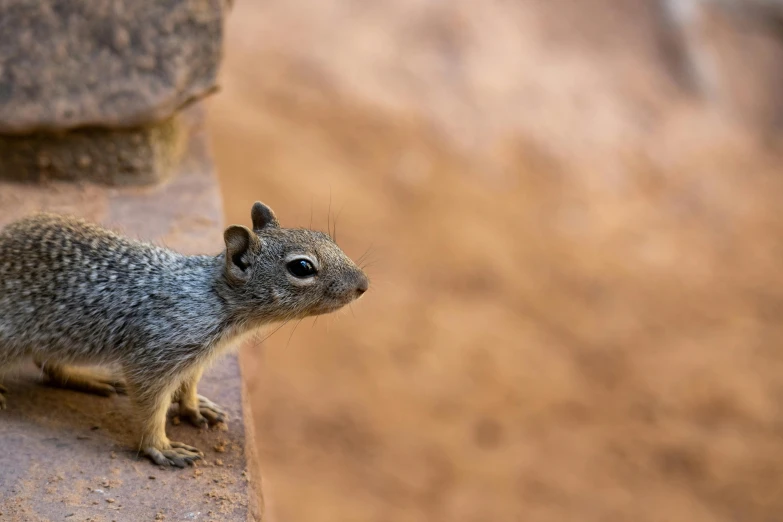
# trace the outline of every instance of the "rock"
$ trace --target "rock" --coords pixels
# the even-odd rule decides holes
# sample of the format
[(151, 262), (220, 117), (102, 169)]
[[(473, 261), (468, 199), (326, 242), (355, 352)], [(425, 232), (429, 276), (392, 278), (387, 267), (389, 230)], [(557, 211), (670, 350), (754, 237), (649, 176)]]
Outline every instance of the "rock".
[(74, 2), (67, 0), (2, 0), (0, 23), (0, 134), (14, 134), (97, 126), (121, 128), (143, 125), (167, 119), (178, 109), (216, 90), (216, 77), (221, 56), (224, 17), (230, 5), (222, 0), (92, 0), (88, 2)]
[(107, 185), (143, 185), (167, 179), (176, 168), (190, 132), (188, 118), (176, 115), (159, 124), (127, 129), (104, 129), (90, 128), (74, 130), (64, 133), (36, 133), (28, 135), (0, 135), (0, 178), (18, 181), (37, 182), (52, 180), (87, 180)]

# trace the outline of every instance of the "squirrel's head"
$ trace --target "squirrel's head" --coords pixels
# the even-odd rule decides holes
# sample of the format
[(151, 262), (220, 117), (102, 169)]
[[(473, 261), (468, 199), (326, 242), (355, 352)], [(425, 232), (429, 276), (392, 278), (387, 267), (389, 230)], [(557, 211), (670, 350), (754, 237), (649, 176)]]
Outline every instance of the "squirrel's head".
[(361, 296), (369, 288), (369, 280), (362, 270), (341, 250), (329, 235), (315, 230), (281, 228), (273, 211), (261, 202), (255, 202), (251, 211), (253, 230), (237, 225), (229, 226), (224, 233), (225, 247), (225, 278), (236, 297), (235, 302), (251, 313), (273, 320), (284, 320), (323, 314), (338, 310)]

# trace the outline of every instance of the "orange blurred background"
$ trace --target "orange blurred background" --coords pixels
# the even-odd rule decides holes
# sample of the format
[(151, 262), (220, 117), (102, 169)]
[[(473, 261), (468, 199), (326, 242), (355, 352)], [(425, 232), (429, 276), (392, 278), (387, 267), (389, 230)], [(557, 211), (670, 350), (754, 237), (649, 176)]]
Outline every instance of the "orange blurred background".
[(705, 1), (601, 0), (396, 2), (302, 1), (255, 2), (240, 0), (230, 18), (221, 92), (209, 102), (210, 128), (229, 222), (248, 224), (251, 202), (260, 199), (274, 208), (284, 226), (337, 227), (338, 242), (354, 260), (369, 250), (371, 291), (347, 311), (285, 327), (266, 341), (243, 351), (242, 365), (250, 390), (267, 501), (276, 522), (732, 521), (779, 520), (783, 511), (783, 327), (783, 230), (779, 135), (783, 39), (774, 2), (726, 2), (727, 8)]

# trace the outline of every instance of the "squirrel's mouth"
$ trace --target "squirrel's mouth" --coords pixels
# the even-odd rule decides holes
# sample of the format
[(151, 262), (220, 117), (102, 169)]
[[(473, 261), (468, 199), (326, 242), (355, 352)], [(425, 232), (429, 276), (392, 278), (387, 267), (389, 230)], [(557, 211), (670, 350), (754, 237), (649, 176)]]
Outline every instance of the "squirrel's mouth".
[(345, 307), (361, 297), (363, 292), (357, 292), (353, 293), (346, 293), (327, 295), (323, 296), (320, 302), (316, 304), (304, 312), (306, 316), (312, 316), (323, 315), (335, 312)]
[(320, 306), (314, 311), (313, 315), (322, 315), (334, 312), (340, 310), (354, 300), (342, 300), (340, 301), (336, 301), (325, 303)]
[(335, 303), (331, 304), (325, 305), (318, 309), (316, 313), (317, 315), (321, 315), (331, 313), (336, 311), (344, 307), (348, 303)]

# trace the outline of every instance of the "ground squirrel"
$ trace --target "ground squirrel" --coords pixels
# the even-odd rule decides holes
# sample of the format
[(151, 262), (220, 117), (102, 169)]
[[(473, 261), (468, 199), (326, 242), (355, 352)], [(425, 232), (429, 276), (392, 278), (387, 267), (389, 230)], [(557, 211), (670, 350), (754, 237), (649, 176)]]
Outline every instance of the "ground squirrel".
[[(217, 256), (186, 256), (164, 248), (132, 240), (83, 220), (44, 213), (15, 222), (0, 232), (0, 373), (31, 357), (54, 384), (102, 394), (125, 392), (130, 396), (139, 424), (139, 450), (157, 464), (182, 466), (200, 458), (200, 450), (168, 439), (165, 432), (166, 414), (173, 400), (179, 404), (180, 414), (198, 426), (225, 419), (220, 408), (197, 394), (197, 384), (207, 363), (263, 325), (336, 311), (361, 296), (370, 284), (363, 271), (345, 255), (328, 234), (313, 230), (281, 228), (272, 209), (257, 201), (251, 211), (253, 230), (235, 224), (224, 231), (225, 250)], [(95, 365), (113, 369), (104, 376), (78, 366)], [(7, 390), (0, 385), (0, 409), (5, 409)]]

